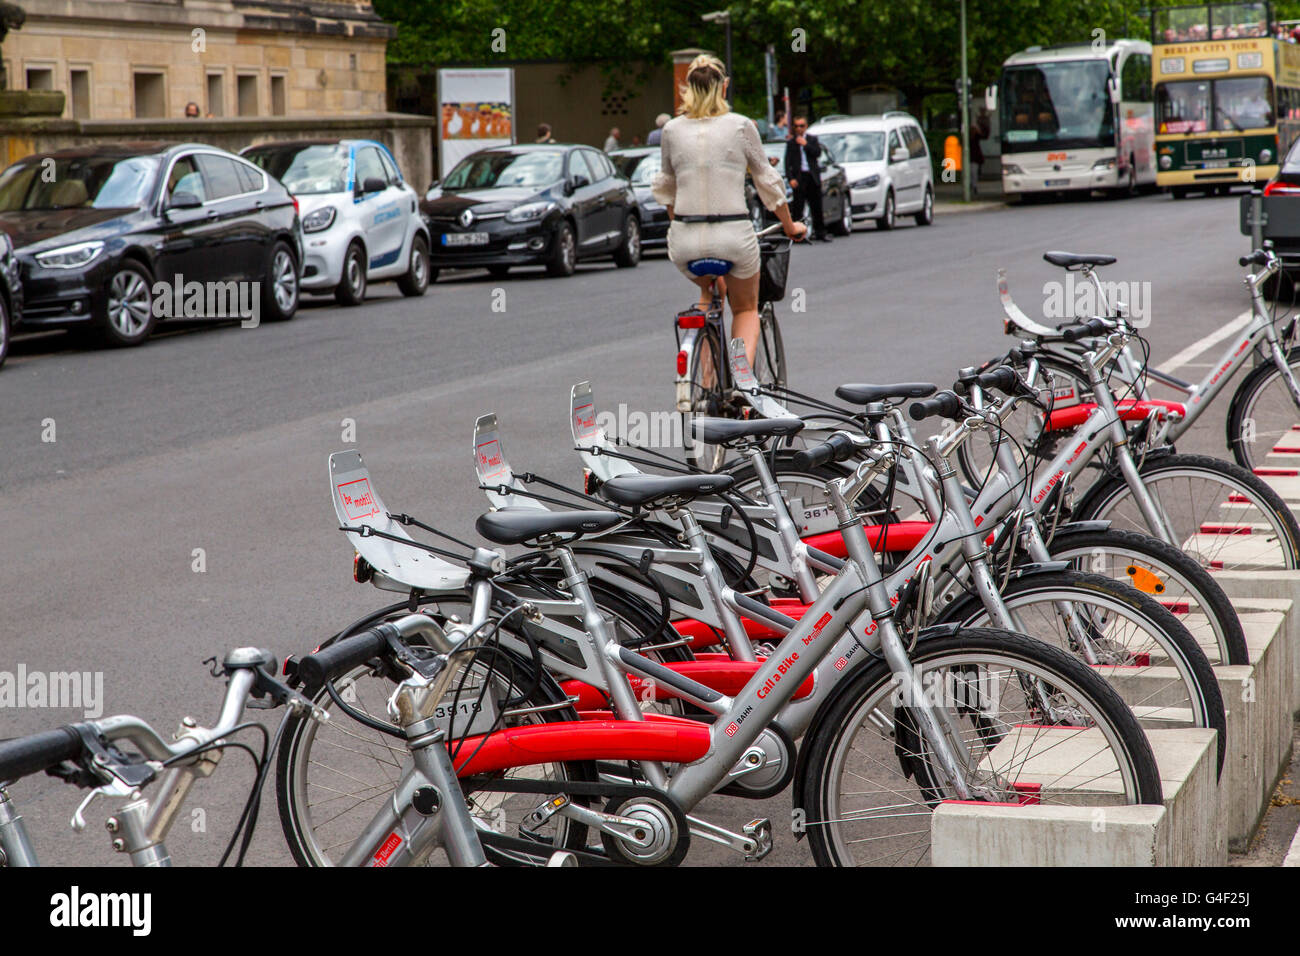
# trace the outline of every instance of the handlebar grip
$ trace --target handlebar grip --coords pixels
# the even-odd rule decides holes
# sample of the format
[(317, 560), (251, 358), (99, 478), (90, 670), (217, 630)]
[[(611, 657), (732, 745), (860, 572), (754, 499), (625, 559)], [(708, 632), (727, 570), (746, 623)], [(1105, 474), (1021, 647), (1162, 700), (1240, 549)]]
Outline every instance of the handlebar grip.
[(957, 420), (963, 417), (964, 413), (960, 399), (952, 391), (943, 391), (931, 398), (915, 402), (909, 407), (909, 414), (912, 419), (919, 422), (929, 417), (936, 416)]
[(1018, 389), (1020, 383), (1018, 375), (1013, 368), (1004, 365), (978, 375), (978, 380), (981, 387), (987, 389), (995, 389), (1006, 393), (1010, 393)]
[(1266, 265), (1268, 260), (1268, 253), (1264, 250), (1260, 249), (1254, 251), (1248, 256), (1239, 257), (1239, 266), (1244, 267), (1251, 265)]
[(29, 736), (0, 742), (0, 781), (11, 781), (42, 771), (65, 761), (78, 758), (83, 752), (83, 742), (78, 732), (72, 726), (66, 725), (53, 730), (40, 732)]
[(388, 646), (388, 636), (397, 632), (391, 625), (381, 623), (354, 635), (342, 639), (303, 658), (298, 664), (297, 675), (304, 686), (311, 688), (319, 687), (329, 680), (380, 655)]
[(1058, 330), (1065, 341), (1072, 342), (1085, 337), (1090, 337), (1096, 335), (1090, 326), (1081, 323), (1062, 327)]
[(848, 435), (836, 433), (821, 443), (799, 451), (793, 457), (792, 462), (797, 469), (810, 470), (833, 461), (841, 462), (853, 456), (856, 450), (853, 442)]

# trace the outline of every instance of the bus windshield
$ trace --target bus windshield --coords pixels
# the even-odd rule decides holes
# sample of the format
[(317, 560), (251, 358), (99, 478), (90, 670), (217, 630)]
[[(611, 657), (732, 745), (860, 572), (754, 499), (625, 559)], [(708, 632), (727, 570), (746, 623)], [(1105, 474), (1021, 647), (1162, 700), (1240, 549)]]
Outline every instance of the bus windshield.
[(1000, 93), (1003, 152), (1023, 152), (1047, 149), (1107, 147), (1115, 144), (1113, 111), (1106, 85), (1110, 75), (1108, 62), (1103, 59), (1054, 61), (1004, 68)]
[(1187, 80), (1162, 83), (1156, 89), (1156, 120), (1158, 133), (1197, 133), (1211, 131), (1240, 132), (1271, 127), (1274, 123), (1271, 82), (1267, 77), (1254, 76), (1206, 80)]

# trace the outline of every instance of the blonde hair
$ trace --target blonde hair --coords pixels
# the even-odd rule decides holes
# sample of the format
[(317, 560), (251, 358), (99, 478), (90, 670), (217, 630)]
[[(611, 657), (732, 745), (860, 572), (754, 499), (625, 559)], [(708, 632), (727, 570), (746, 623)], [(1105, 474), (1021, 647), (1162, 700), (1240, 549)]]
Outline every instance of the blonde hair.
[(699, 118), (719, 116), (731, 111), (723, 93), (726, 77), (725, 67), (717, 57), (707, 54), (701, 54), (692, 61), (686, 73), (686, 83), (681, 89), (682, 103), (679, 112), (690, 118)]

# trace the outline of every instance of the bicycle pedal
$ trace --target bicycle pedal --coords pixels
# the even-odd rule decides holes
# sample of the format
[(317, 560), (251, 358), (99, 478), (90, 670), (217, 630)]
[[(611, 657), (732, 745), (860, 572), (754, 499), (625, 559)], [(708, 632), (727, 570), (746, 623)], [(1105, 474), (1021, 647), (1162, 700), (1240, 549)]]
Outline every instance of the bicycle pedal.
[(757, 862), (767, 856), (773, 850), (773, 834), (771, 821), (767, 818), (761, 818), (750, 822), (742, 827), (742, 832), (748, 837), (752, 838), (755, 843), (754, 851), (745, 855), (746, 862)]

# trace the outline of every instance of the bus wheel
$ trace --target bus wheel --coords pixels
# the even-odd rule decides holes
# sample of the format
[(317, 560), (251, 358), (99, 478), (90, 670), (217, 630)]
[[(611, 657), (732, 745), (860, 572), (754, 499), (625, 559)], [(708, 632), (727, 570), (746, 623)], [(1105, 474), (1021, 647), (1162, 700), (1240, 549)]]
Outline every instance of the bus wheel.
[(1176, 187), (1171, 187), (1171, 194), (1175, 200), (1180, 200), (1186, 197), (1188, 191), (1186, 187), (1174, 186)]

